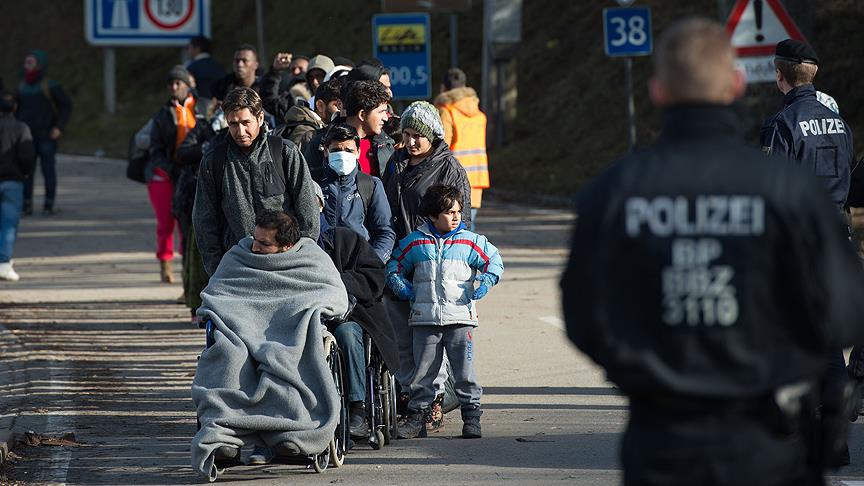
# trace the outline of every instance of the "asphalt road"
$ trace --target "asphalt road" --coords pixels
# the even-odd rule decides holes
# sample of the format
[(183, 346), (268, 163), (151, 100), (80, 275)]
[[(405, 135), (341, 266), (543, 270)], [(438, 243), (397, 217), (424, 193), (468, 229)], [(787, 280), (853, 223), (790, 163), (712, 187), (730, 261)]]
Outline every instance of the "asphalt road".
[[(154, 241), (155, 223), (144, 186), (125, 180), (122, 162), (78, 157), (60, 157), (60, 214), (51, 218), (38, 215), (23, 220), (14, 263), (22, 281), (0, 284), (0, 428), (11, 426), (16, 433), (35, 432), (31, 446), (20, 443), (0, 475), (2, 484), (183, 484), (200, 482), (190, 467), (189, 448), (196, 421), (189, 393), (197, 356), (203, 346), (203, 333), (190, 324), (188, 310), (174, 303), (182, 288), (159, 283)], [(566, 211), (528, 209), (515, 205), (492, 204), (481, 210), (478, 229), (501, 249), (506, 269), (504, 280), (481, 302), (475, 366), (484, 389), (483, 440), (460, 440), (461, 422), (458, 411), (447, 415), (444, 430), (425, 439), (396, 441), (379, 452), (361, 444), (349, 453), (344, 466), (319, 475), (304, 467), (287, 465), (235, 468), (223, 474), (220, 484), (275, 484), (298, 481), (308, 484), (472, 484), (513, 483), (606, 485), (621, 481), (617, 455), (619, 435), (626, 421), (626, 399), (607, 383), (599, 370), (569, 344), (561, 326), (557, 281), (566, 253), (565, 246), (572, 218)], [(853, 465), (843, 470), (843, 478), (864, 480), (864, 436), (859, 425), (853, 425)]]

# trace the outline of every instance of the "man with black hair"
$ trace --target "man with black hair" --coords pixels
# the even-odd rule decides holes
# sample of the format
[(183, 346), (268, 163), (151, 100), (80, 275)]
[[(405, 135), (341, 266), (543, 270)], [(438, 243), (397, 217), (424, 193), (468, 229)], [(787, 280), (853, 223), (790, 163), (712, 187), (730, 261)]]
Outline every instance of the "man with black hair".
[(13, 268), (12, 255), (17, 236), (18, 225), (22, 212), (24, 196), (24, 181), (31, 177), (35, 168), (36, 154), (30, 130), (26, 124), (15, 119), (16, 102), (12, 94), (0, 91), (0, 280), (16, 281), (20, 278)]
[[(346, 123), (354, 128), (360, 138), (359, 168), (362, 172), (379, 177), (394, 151), (394, 141), (384, 131), (384, 126), (389, 117), (388, 104), (391, 98), (383, 84), (377, 81), (354, 81), (344, 85), (341, 92), (342, 103), (346, 116), (335, 119), (331, 124)], [(309, 166), (313, 179), (320, 183), (323, 179), (324, 165), (324, 153), (323, 139), (326, 128), (318, 131), (304, 150), (304, 156)]]
[(385, 191), (380, 179), (360, 171), (358, 166), (360, 139), (355, 129), (350, 125), (341, 122), (333, 125), (326, 131), (323, 141), (327, 163), (321, 185), (325, 199), (324, 216), (330, 226), (350, 228), (368, 241), (381, 260), (386, 263), (395, 243), (395, 234), (391, 226), (391, 212)]
[(239, 87), (244, 87), (251, 88), (260, 94), (260, 87), (257, 73), (259, 66), (258, 54), (254, 46), (250, 44), (241, 44), (235, 50), (232, 63), (233, 69), (232, 73), (226, 75), (211, 85), (211, 93), (216, 102), (222, 102), (230, 91)]
[(253, 89), (244, 87), (236, 89), (229, 94), (223, 105), (228, 125), (228, 133), (213, 139), (203, 156), (199, 169), (193, 216), (194, 230), (206, 272), (212, 275), (226, 251), (243, 238), (253, 233), (255, 216), (267, 210), (281, 210), (296, 216), (302, 236), (318, 240), (320, 217), (312, 181), (308, 169), (295, 145), (278, 137), (268, 136), (262, 128), (264, 124), (264, 111), (260, 97)]
[(204, 36), (200, 35), (191, 38), (187, 47), (187, 53), (190, 60), (186, 68), (194, 77), (199, 100), (205, 100), (209, 101), (213, 96), (211, 89), (212, 85), (218, 80), (226, 75), (225, 68), (212, 58), (212, 44), (210, 39)]
[(251, 249), (253, 253), (261, 255), (287, 252), (300, 239), (300, 231), (295, 218), (282, 211), (272, 211), (268, 210), (256, 217)]

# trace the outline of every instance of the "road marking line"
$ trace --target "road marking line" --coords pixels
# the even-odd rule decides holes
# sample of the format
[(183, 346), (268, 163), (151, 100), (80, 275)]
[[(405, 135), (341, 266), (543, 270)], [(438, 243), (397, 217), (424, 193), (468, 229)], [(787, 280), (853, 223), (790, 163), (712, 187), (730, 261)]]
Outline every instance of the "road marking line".
[(556, 316), (545, 316), (541, 317), (538, 317), (538, 320), (557, 328), (560, 330), (565, 331), (566, 329), (564, 323), (562, 319)]
[(860, 481), (857, 480), (853, 481), (840, 481), (840, 485), (841, 484), (845, 486), (864, 486), (864, 481)]

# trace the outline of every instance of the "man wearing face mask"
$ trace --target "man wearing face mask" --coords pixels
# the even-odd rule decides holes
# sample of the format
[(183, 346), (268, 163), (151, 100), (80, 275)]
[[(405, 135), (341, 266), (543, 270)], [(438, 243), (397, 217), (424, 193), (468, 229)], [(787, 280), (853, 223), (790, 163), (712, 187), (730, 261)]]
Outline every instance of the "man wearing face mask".
[(329, 226), (349, 228), (367, 240), (382, 261), (387, 262), (395, 242), (395, 234), (390, 224), (391, 213), (388, 201), (381, 180), (360, 171), (358, 166), (360, 138), (353, 127), (345, 123), (337, 123), (328, 129), (323, 140), (327, 164), (322, 182), (325, 202), (324, 215)]

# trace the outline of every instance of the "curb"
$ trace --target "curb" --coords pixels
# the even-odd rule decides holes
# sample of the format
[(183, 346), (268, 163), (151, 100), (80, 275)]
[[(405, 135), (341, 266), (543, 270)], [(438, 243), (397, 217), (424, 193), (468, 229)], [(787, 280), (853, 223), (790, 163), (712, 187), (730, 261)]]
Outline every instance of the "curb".
[[(23, 400), (23, 394), (12, 394), (9, 402), (5, 404), (12, 413), (0, 415), (0, 466), (4, 466), (8, 458), (9, 454), (13, 449), (17, 439), (17, 435), (13, 430), (18, 414), (18, 406)], [(0, 387), (20, 383), (29, 387), (26, 367), (17, 367), (11, 366), (0, 359)], [(22, 346), (13, 333), (0, 323), (0, 349), (7, 351), (14, 351)]]

